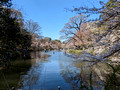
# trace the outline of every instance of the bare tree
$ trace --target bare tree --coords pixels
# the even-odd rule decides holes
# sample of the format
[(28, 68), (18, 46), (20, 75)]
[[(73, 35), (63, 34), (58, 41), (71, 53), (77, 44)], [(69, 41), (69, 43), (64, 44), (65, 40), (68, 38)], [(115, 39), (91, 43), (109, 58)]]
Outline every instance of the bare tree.
[(90, 31), (86, 28), (87, 26), (87, 22), (86, 24), (87, 18), (87, 16), (80, 14), (81, 15), (77, 15), (69, 19), (71, 20), (69, 22), (65, 24), (64, 28), (60, 31), (62, 35), (61, 38), (70, 40), (74, 40), (76, 43), (80, 43), (81, 46), (85, 48), (85, 44), (88, 39), (90, 40), (89, 34), (90, 36)]
[(33, 21), (34, 20), (27, 20), (25, 23), (25, 29), (29, 32), (31, 32), (29, 33), (33, 36), (36, 35), (37, 32), (38, 36), (41, 32), (40, 31), (41, 28), (38, 23)]

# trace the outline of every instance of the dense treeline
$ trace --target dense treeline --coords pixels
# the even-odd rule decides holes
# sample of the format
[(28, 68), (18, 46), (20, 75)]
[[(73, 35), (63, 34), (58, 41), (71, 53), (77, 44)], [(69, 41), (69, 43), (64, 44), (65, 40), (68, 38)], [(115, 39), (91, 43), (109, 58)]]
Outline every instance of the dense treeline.
[(15, 58), (22, 56), (20, 57), (25, 57), (22, 55), (24, 55), (31, 45), (31, 36), (29, 32), (25, 29), (24, 30), (24, 25), (23, 18), (21, 12), (12, 8), (11, 7), (12, 4), (10, 0), (4, 0), (6, 1), (2, 0), (4, 1), (0, 1), (1, 2), (0, 5), (0, 63), (1, 65), (6, 62), (10, 62), (10, 59), (17, 59)]
[[(66, 23), (64, 27), (61, 31), (61, 33), (64, 35), (61, 37), (65, 37), (66, 40), (67, 38), (67, 43), (69, 43), (65, 45), (68, 46), (68, 44), (72, 44), (67, 48), (76, 49), (76, 46), (78, 47), (79, 46), (77, 49), (81, 49), (86, 51), (96, 56), (97, 59), (102, 60), (106, 59), (110, 57), (110, 58), (114, 56), (118, 58), (117, 60), (119, 60), (120, 44), (120, 1), (118, 0), (110, 0), (106, 3), (100, 1), (101, 7), (91, 7), (93, 8), (85, 7), (77, 7), (70, 11), (76, 12), (80, 15), (76, 16), (75, 16), (71, 18), (70, 17), (70, 22)], [(99, 18), (96, 18), (92, 20), (88, 19), (89, 16), (94, 14), (96, 15), (96, 14), (100, 15)], [(70, 47), (73, 46), (75, 47)], [(86, 23), (86, 27), (85, 25)]]
[(61, 45), (61, 42), (58, 40), (50, 40), (52, 39), (48, 37), (42, 38), (40, 30), (41, 28), (38, 23), (30, 19), (31, 20), (24, 20), (24, 19), (21, 12), (19, 10), (15, 10), (12, 6), (12, 4), (11, 0), (3, 0), (1, 1), (0, 2), (0, 65), (3, 65), (3, 67), (6, 63), (8, 65), (10, 62), (10, 60), (19, 59), (26, 59), (30, 58), (29, 52), (31, 51), (35, 51), (47, 49), (60, 49)]
[(47, 37), (44, 37), (40, 38), (36, 38), (38, 39), (32, 38), (31, 49), (32, 51), (36, 51), (49, 50), (53, 50), (57, 49), (57, 50), (61, 49), (61, 41), (56, 39), (54, 40), (50, 39), (52, 38)]

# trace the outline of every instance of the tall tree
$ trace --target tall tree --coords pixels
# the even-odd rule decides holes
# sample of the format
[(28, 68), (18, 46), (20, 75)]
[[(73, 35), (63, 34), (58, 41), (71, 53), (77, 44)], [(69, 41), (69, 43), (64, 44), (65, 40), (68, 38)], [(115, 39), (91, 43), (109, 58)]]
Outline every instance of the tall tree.
[(78, 44), (85, 48), (85, 43), (88, 41), (85, 41), (89, 39), (90, 40), (89, 34), (90, 36), (90, 31), (86, 28), (87, 26), (87, 22), (86, 24), (87, 18), (87, 16), (80, 14), (81, 15), (77, 15), (69, 19), (71, 20), (69, 22), (65, 24), (64, 28), (60, 31), (62, 33), (60, 34), (64, 34), (60, 37), (63, 38), (70, 40), (74, 40), (74, 42), (77, 42), (81, 44)]
[[(106, 58), (108, 55), (108, 57), (120, 51), (120, 44), (119, 46), (120, 40), (120, 1), (118, 0), (110, 0), (106, 3), (103, 3), (101, 0), (100, 3), (102, 6), (101, 8), (94, 7), (92, 8), (88, 8), (84, 7), (74, 8), (73, 12), (74, 11), (79, 13), (79, 14), (81, 13), (88, 14), (92, 15), (90, 14), (100, 14), (100, 16), (98, 20), (99, 22), (97, 23), (98, 27), (100, 27), (104, 25), (105, 27), (106, 25), (105, 31), (104, 29), (103, 33), (99, 34), (97, 39), (96, 40), (97, 43), (101, 42), (101, 40), (105, 39), (106, 41), (109, 40), (110, 42), (109, 41), (110, 46), (107, 54), (102, 55), (102, 58)], [(108, 37), (112, 36), (111, 35), (115, 36), (117, 38), (114, 40), (114, 44), (113, 41), (111, 41)], [(102, 43), (105, 44), (105, 45), (109, 43), (104, 43), (106, 42)], [(101, 58), (101, 55), (100, 56)]]
[[(21, 28), (22, 26), (21, 22), (22, 23), (23, 23), (22, 18), (23, 20), (21, 12), (17, 10), (11, 8), (10, 5), (11, 7), (11, 3), (10, 1), (12, 0), (2, 0), (1, 3), (2, 1), (2, 5), (0, 2), (0, 61), (4, 62), (2, 61), (6, 60), (4, 61), (9, 61), (10, 58), (13, 58), (13, 53), (15, 53), (15, 49), (18, 47), (25, 48), (30, 46), (31, 39), (30, 35), (25, 29)], [(24, 34), (20, 31), (23, 31), (27, 33), (25, 34)], [(26, 47), (24, 47), (25, 45)]]
[(42, 32), (40, 30), (41, 28), (38, 23), (33, 21), (34, 20), (27, 20), (25, 23), (25, 29), (29, 32), (31, 32), (29, 33), (33, 36), (36, 36), (37, 33), (38, 35)]

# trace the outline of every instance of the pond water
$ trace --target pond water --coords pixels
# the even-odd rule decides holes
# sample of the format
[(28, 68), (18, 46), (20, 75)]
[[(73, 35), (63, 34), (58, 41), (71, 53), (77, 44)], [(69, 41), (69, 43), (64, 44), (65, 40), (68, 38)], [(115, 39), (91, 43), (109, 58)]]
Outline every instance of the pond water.
[[(50, 55), (50, 57), (46, 58), (41, 58), (41, 59), (38, 57), (37, 56), (35, 64), (33, 64), (29, 71), (28, 70), (27, 74), (22, 76), (22, 89), (25, 90), (32, 89), (30, 90), (36, 89), (53, 90), (57, 90), (58, 86), (60, 86), (61, 90), (76, 90), (80, 89), (81, 85), (80, 85), (83, 81), (83, 84), (86, 83), (85, 85), (88, 87), (90, 86), (89, 83), (89, 77), (91, 70), (90, 72), (90, 67), (86, 68), (86, 64), (88, 65), (88, 63), (82, 63), (82, 64), (74, 62), (74, 59), (67, 56), (66, 55), (65, 53), (61, 52), (57, 52), (50, 51), (52, 52), (44, 53)], [(101, 88), (96, 85), (95, 87), (94, 85), (94, 89)], [(96, 80), (96, 84), (98, 84), (99, 81)], [(84, 69), (85, 67), (85, 70), (86, 71), (81, 70), (81, 68)], [(85, 76), (83, 78), (82, 76), (83, 73), (83, 76), (85, 72)], [(37, 55), (39, 54), (38, 52)], [(83, 79), (82, 81), (82, 77)]]
[[(9, 82), (12, 81), (7, 79), (12, 78), (13, 82), (17, 84), (17, 86), (15, 86), (19, 89), (28, 90), (57, 90), (59, 85), (61, 90), (100, 90), (104, 89), (102, 80), (103, 78), (100, 71), (99, 70), (103, 71), (102, 70), (106, 68), (107, 68), (107, 66), (103, 64), (100, 64), (96, 66), (97, 67), (91, 69), (90, 64), (89, 62), (77, 62), (72, 58), (67, 56), (64, 52), (55, 51), (51, 51), (46, 53), (42, 52), (43, 53), (37, 52), (32, 52), (31, 55), (33, 59), (31, 60), (30, 61), (32, 65), (26, 70), (21, 70), (21, 72), (16, 74), (14, 73), (11, 74), (10, 71), (8, 76), (7, 71), (5, 74), (4, 72), (7, 81), (8, 80), (8, 84)], [(5, 79), (0, 79), (4, 81), (3, 83), (6, 83)], [(10, 84), (8, 85), (12, 85), (10, 87), (14, 86), (14, 84)], [(93, 71), (97, 71), (97, 75), (95, 72)], [(102, 67), (102, 69), (100, 69), (101, 65)], [(98, 67), (99, 69), (98, 71)], [(0, 86), (2, 86), (1, 84)], [(49, 55), (51, 56), (48, 56)]]

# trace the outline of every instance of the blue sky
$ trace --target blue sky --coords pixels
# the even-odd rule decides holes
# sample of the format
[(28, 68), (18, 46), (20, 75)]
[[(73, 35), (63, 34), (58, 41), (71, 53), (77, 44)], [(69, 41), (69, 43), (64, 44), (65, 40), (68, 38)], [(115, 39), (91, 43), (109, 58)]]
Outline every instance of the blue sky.
[(76, 13), (70, 12), (66, 12), (65, 8), (72, 8), (73, 6), (77, 7), (82, 6), (89, 6), (89, 7), (93, 4), (97, 6), (98, 6), (97, 0), (92, 0), (94, 1), (90, 0), (13, 0), (13, 4), (15, 9), (21, 9), (22, 12), (25, 20), (27, 20), (32, 19), (33, 21), (38, 22), (41, 27), (42, 27), (41, 32), (42, 30), (42, 36), (47, 37), (51, 37), (53, 39), (59, 39), (60, 35), (60, 32), (59, 31), (63, 28), (65, 23), (69, 22), (69, 18), (70, 18), (77, 14)]

